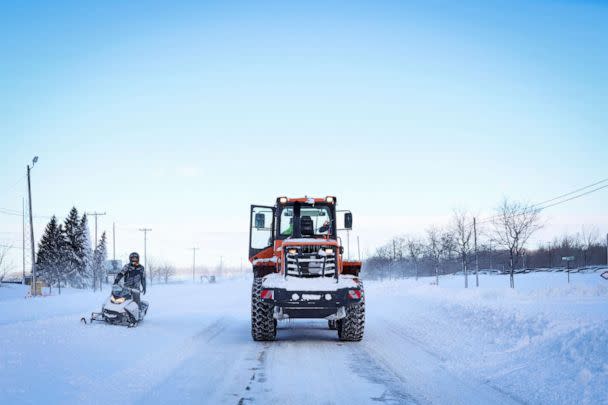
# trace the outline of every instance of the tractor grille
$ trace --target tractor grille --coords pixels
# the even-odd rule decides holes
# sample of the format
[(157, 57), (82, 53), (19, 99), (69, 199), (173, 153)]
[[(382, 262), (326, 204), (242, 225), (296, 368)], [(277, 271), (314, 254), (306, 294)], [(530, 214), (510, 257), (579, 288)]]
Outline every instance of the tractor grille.
[[(336, 273), (336, 251), (334, 247), (325, 247), (314, 245), (312, 246), (302, 246), (288, 248), (286, 252), (286, 275), (301, 277), (333, 277)], [(296, 252), (292, 252), (295, 248)]]

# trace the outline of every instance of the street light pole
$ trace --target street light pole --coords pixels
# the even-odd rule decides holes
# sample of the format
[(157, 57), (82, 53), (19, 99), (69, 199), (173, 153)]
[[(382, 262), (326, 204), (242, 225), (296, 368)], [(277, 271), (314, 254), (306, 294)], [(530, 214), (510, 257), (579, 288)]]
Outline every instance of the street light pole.
[(32, 262), (31, 266), (32, 270), (32, 285), (33, 291), (32, 295), (37, 296), (36, 281), (36, 272), (35, 253), (35, 249), (33, 225), (32, 202), (31, 186), (30, 175), (31, 170), (39, 159), (36, 155), (32, 161), (32, 166), (27, 165), (27, 177), (28, 189), (29, 211), (30, 226), (31, 252), (31, 258)]
[(26, 258), (25, 241), (25, 202), (23, 197), (22, 199), (22, 284), (24, 285), (26, 284), (25, 279), (25, 262)]

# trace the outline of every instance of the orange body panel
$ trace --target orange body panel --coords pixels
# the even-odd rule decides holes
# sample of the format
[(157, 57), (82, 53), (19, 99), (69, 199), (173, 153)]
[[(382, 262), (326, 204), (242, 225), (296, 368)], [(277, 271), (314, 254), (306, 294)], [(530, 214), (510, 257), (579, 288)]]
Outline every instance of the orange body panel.
[[(285, 262), (285, 249), (291, 246), (307, 246), (314, 245), (333, 246), (338, 253), (336, 266), (339, 274), (347, 274), (358, 275), (362, 265), (360, 261), (343, 261), (340, 251), (341, 247), (337, 240), (329, 239), (329, 235), (323, 238), (307, 239), (293, 239), (275, 240), (273, 246), (270, 246), (249, 259), (255, 269), (262, 269), (266, 274), (271, 272), (282, 273), (284, 270), (281, 264)], [(327, 198), (317, 198), (304, 197), (300, 198), (287, 198), (288, 203), (298, 202), (305, 203), (313, 199), (315, 203), (325, 203)], [(333, 196), (335, 205), (336, 198)]]

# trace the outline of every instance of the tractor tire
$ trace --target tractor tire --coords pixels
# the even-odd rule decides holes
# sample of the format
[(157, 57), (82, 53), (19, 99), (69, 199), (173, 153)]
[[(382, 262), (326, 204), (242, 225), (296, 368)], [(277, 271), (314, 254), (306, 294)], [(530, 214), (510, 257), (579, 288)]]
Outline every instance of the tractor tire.
[(330, 330), (337, 330), (337, 321), (330, 321), (332, 320), (328, 321), (328, 326)]
[(363, 300), (358, 303), (350, 305), (346, 309), (346, 317), (337, 322), (338, 336), (341, 341), (355, 341), (357, 342), (362, 340), (364, 332), (365, 316), (365, 302)]
[(252, 287), (251, 308), (251, 330), (253, 341), (272, 341), (276, 339), (276, 329), (277, 323), (273, 316), (274, 309), (274, 305), (266, 303), (261, 300), (262, 278), (254, 278)]

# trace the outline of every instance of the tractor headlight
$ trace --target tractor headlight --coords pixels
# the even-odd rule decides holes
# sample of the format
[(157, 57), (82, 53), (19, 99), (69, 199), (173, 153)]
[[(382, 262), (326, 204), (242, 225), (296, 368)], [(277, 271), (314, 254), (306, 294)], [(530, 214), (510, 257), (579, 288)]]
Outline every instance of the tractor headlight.
[(287, 197), (279, 197), (278, 200), (279, 203), (282, 204), (286, 204), (288, 200)]
[(123, 297), (115, 298), (113, 295), (111, 298), (111, 302), (115, 303), (116, 304), (120, 304), (124, 303), (126, 299)]
[(326, 198), (326, 202), (330, 204), (333, 204), (335, 202), (335, 198), (332, 196), (327, 196)]
[(289, 254), (293, 255), (297, 254), (297, 249), (291, 248), (293, 249), (289, 249), (288, 252)]
[(334, 249), (332, 248), (325, 248), (324, 250), (325, 254), (333, 255), (334, 253)]

